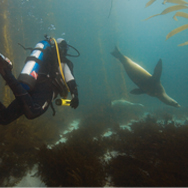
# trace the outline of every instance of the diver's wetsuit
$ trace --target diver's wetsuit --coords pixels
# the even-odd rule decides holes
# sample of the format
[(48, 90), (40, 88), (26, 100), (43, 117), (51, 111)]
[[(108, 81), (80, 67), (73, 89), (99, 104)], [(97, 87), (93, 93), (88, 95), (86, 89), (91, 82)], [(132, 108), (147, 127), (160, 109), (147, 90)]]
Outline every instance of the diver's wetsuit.
[(50, 78), (46, 78), (38, 77), (38, 80), (34, 89), (32, 92), (27, 92), (16, 79), (12, 74), (7, 76), (9, 77), (7, 78), (4, 77), (15, 96), (15, 100), (6, 108), (5, 107), (1, 102), (0, 105), (0, 124), (5, 125), (6, 125), (15, 120), (19, 117), (24, 114), (28, 119), (32, 119), (37, 117), (44, 113), (47, 110), (52, 99), (53, 92), (53, 88), (49, 79)]
[[(0, 124), (2, 125), (6, 125), (17, 119), (19, 117), (24, 114), (28, 119), (32, 119), (37, 117), (43, 114), (48, 108), (51, 103), (52, 100), (56, 97), (59, 92), (57, 86), (53, 85), (52, 77), (49, 77), (49, 75), (43, 74), (39, 74), (36, 85), (34, 89), (35, 90), (29, 91), (29, 92), (24, 89), (20, 83), (14, 76), (11, 71), (12, 70), (5, 70), (5, 74), (3, 75), (2, 76), (9, 86), (13, 92), (15, 96), (15, 100), (6, 108), (0, 101)], [(68, 59), (64, 58), (62, 62), (66, 62), (63, 69), (66, 82), (70, 82), (70, 83), (75, 80), (74, 79), (72, 72), (72, 68), (66, 64), (67, 62), (71, 63)]]

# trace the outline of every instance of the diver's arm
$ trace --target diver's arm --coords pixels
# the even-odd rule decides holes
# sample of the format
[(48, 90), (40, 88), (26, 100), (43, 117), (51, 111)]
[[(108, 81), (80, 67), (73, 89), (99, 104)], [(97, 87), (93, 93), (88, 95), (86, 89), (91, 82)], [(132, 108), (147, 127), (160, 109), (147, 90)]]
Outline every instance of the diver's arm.
[(70, 90), (72, 98), (70, 105), (71, 107), (75, 109), (76, 108), (78, 107), (79, 103), (78, 94), (77, 85), (75, 80), (67, 64), (65, 64), (63, 70), (66, 82)]
[(74, 77), (71, 72), (70, 69), (66, 63), (65, 62), (63, 69), (64, 74), (66, 83), (67, 83), (72, 80), (74, 80)]

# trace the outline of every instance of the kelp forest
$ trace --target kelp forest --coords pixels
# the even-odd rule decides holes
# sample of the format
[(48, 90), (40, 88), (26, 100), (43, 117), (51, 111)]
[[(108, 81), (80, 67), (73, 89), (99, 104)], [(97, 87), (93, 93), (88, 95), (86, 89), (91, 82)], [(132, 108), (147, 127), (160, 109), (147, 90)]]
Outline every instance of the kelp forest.
[[(70, 187), (85, 187), (120, 186), (177, 186), (187, 186), (187, 182), (188, 152), (186, 148), (188, 137), (188, 124), (182, 125), (175, 123), (168, 114), (161, 121), (157, 121), (157, 114), (154, 118), (149, 115), (145, 118), (131, 124), (129, 129), (126, 127), (120, 127), (118, 123), (112, 119), (106, 118), (106, 114), (91, 114), (80, 122), (79, 129), (75, 129), (62, 137), (68, 140), (64, 143), (53, 144), (59, 139), (59, 127), (54, 126), (53, 122), (47, 123), (43, 121), (39, 121), (36, 125), (22, 124), (13, 125), (6, 127), (0, 127), (1, 144), (0, 148), (1, 158), (0, 175), (1, 173), (1, 186), (13, 186), (19, 182), (23, 176), (36, 165), (38, 169), (34, 176), (40, 177), (47, 187)], [(109, 136), (100, 136), (109, 131), (114, 132)]]
[[(179, 12), (178, 10), (183, 10), (188, 8), (188, 2), (187, 2), (183, 0), (164, 0), (163, 3), (164, 5), (169, 3), (173, 3), (173, 5), (163, 10), (161, 13), (153, 15), (148, 18), (145, 19), (145, 21), (156, 16), (164, 15), (175, 11), (178, 11), (174, 14), (173, 19), (176, 21), (178, 21), (177, 17), (180, 17), (188, 19), (188, 13), (184, 12)], [(181, 26), (177, 28), (176, 28), (169, 33), (167, 34), (166, 39), (167, 40), (174, 35), (178, 34), (178, 33), (187, 29), (188, 28), (188, 24), (185, 24)], [(147, 7), (153, 4), (156, 0), (150, 0), (146, 5), (145, 7)], [(178, 45), (179, 46), (183, 46), (188, 45), (188, 43), (187, 41), (183, 43)]]

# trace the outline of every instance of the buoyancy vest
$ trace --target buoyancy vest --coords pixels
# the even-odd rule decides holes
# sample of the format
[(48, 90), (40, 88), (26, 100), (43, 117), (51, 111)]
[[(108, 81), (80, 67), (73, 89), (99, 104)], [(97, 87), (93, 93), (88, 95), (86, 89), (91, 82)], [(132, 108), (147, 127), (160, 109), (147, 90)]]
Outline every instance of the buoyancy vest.
[[(26, 58), (25, 65), (22, 70), (18, 78), (18, 80), (27, 91), (31, 91), (34, 89), (37, 79), (39, 75), (45, 75), (49, 77), (58, 92), (61, 96), (65, 96), (65, 93), (67, 93), (66, 88), (63, 83), (61, 75), (59, 74), (57, 58), (57, 55), (54, 47), (49, 40), (43, 40), (39, 42), (38, 42), (34, 48), (32, 50), (31, 54)], [(62, 57), (62, 62), (67, 64), (70, 69), (72, 74), (73, 74), (73, 66), (72, 62), (65, 57)]]
[[(55, 89), (60, 96), (64, 98), (67, 98), (68, 92), (67, 87), (66, 87), (59, 71), (58, 69), (55, 73), (55, 77), (54, 77), (50, 80), (52, 80), (53, 87), (54, 85)], [(73, 63), (65, 57), (62, 58), (62, 63), (63, 63), (67, 64), (73, 76)]]

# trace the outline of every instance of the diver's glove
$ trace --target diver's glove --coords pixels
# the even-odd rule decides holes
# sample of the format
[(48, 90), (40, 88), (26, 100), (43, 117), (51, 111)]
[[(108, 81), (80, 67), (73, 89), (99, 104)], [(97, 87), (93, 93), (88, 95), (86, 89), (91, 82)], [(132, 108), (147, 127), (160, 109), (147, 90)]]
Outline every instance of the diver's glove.
[(78, 96), (77, 96), (73, 94), (72, 97), (73, 97), (71, 101), (70, 106), (75, 109), (78, 107), (79, 103), (79, 101)]
[(2, 76), (5, 75), (5, 70), (11, 70), (13, 67), (12, 63), (8, 58), (4, 56), (0, 53), (0, 73)]
[(77, 85), (75, 81), (76, 80), (72, 80), (68, 82), (67, 83), (67, 84), (70, 90), (72, 96), (72, 100), (71, 101), (70, 106), (75, 109), (78, 107), (79, 103), (78, 94)]

